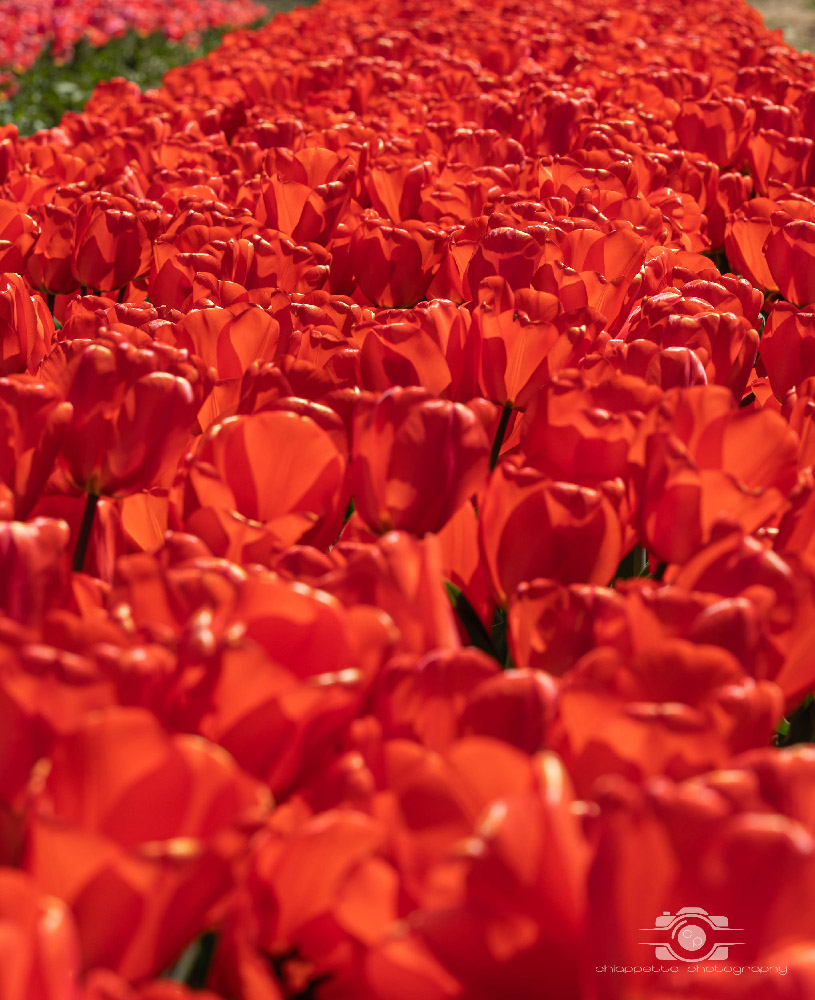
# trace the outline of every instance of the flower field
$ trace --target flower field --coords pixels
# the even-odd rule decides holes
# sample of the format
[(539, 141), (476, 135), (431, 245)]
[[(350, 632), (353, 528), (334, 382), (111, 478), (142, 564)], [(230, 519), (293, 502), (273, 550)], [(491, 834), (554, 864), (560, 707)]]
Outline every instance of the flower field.
[(11, 67), (18, 71), (28, 68), (46, 48), (57, 59), (65, 59), (80, 40), (85, 39), (92, 45), (100, 46), (130, 30), (146, 35), (160, 31), (176, 41), (220, 25), (244, 26), (266, 14), (265, 5), (253, 0), (175, 0), (171, 5), (155, 0), (140, 0), (137, 4), (114, 0), (0, 0), (0, 23), (3, 29), (0, 38), (0, 67)]
[[(812, 1000), (815, 989), (815, 57), (788, 48), (742, 0), (536, 3), (327, 0), (239, 33), (146, 91), (120, 77), (98, 84), (85, 110), (24, 138), (12, 123), (0, 130), (0, 999), (26, 1000)], [(133, 4), (146, 17), (186, 11)]]

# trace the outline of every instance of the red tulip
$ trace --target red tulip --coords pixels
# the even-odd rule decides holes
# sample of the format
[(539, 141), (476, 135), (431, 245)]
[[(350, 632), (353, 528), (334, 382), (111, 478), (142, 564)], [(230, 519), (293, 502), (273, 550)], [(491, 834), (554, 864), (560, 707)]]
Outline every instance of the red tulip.
[(349, 186), (355, 177), (356, 169), (352, 159), (323, 148), (310, 147), (292, 152), (284, 147), (270, 150), (267, 161), (268, 180), (262, 186), (256, 216), (259, 222), (288, 235), (300, 243), (313, 242), (325, 243), (349, 199)]
[(0, 871), (0, 995), (6, 1000), (78, 1000), (80, 957), (76, 929), (69, 910), (62, 900), (42, 892), (31, 877), (22, 872), (3, 867)]
[(161, 211), (158, 205), (137, 202), (136, 200), (99, 193), (86, 195), (79, 199), (75, 223), (71, 261), (73, 275), (80, 285), (100, 291), (116, 290), (147, 273), (151, 259), (151, 244), (163, 231)]
[(67, 552), (69, 529), (65, 521), (42, 517), (26, 523), (11, 521), (0, 522), (0, 560), (4, 568), (0, 590), (0, 609), (11, 618), (25, 624), (38, 623), (47, 611), (59, 607), (67, 592), (69, 570)]
[(56, 387), (41, 383), (30, 376), (10, 376), (0, 379), (0, 491), (4, 494), (0, 503), (0, 517), (19, 520), (25, 519), (37, 501), (54, 469), (58, 452), (72, 414), (71, 404), (63, 401)]
[(396, 651), (422, 655), (436, 649), (457, 649), (461, 644), (450, 603), (444, 584), (442, 550), (438, 536), (429, 535), (420, 540), (409, 534), (393, 531), (368, 544), (341, 541), (331, 552), (342, 560), (338, 567), (315, 581), (316, 585), (335, 595), (344, 605), (371, 604), (385, 611), (393, 621), (397, 630)]
[(354, 432), (354, 456), (351, 475), (356, 508), (367, 523), (376, 531), (407, 530), (419, 535), (440, 530), (464, 502), (479, 489), (487, 474), (490, 444), (483, 426), (473, 412), (463, 405), (435, 398), (424, 390), (417, 387), (391, 389), (382, 396), (377, 404), (357, 421)]
[(777, 302), (770, 309), (763, 329), (759, 354), (760, 360), (767, 374), (775, 397), (782, 401), (790, 390), (798, 387), (815, 372), (815, 309), (811, 307), (800, 309), (787, 302)]
[(248, 828), (260, 821), (269, 805), (268, 792), (241, 772), (225, 752), (197, 736), (167, 734), (151, 714), (140, 709), (116, 707), (88, 717), (76, 732), (59, 741), (50, 756), (50, 768), (36, 783), (23, 865), (43, 888), (69, 903), (77, 922), (85, 967), (105, 966), (133, 980), (161, 972), (206, 925), (208, 911), (230, 888), (230, 861), (243, 846)]
[(588, 795), (594, 782), (611, 773), (634, 777), (665, 775), (680, 779), (726, 765), (733, 753), (768, 744), (783, 708), (783, 693), (775, 684), (746, 677), (734, 655), (724, 649), (673, 639), (633, 656), (610, 648), (596, 648), (587, 653), (562, 680), (558, 702), (557, 736), (551, 742), (560, 751), (579, 790)]
[(282, 410), (232, 417), (214, 425), (204, 437), (183, 476), (180, 495), (180, 511), (185, 529), (204, 539), (214, 552), (240, 559), (263, 560), (264, 554), (302, 540), (329, 546), (337, 538), (347, 500), (345, 485), (346, 462), (331, 435), (309, 417)]
[(431, 334), (417, 325), (395, 318), (393, 322), (380, 321), (366, 332), (364, 342), (359, 354), (360, 380), (365, 387), (382, 393), (395, 386), (421, 386), (438, 396), (449, 396), (453, 377), (442, 347)]
[(748, 201), (732, 215), (728, 218), (725, 233), (725, 250), (732, 267), (739, 273), (745, 276), (754, 286), (769, 291), (778, 291), (778, 286), (764, 251), (765, 242), (771, 231), (770, 219), (777, 206), (769, 199), (760, 197)]
[(12, 201), (0, 200), (0, 272), (23, 274), (25, 269), (26, 262), (39, 236), (39, 229), (34, 219), (23, 211), (20, 206)]
[(723, 283), (698, 280), (688, 283), (680, 289), (669, 289), (643, 299), (633, 311), (626, 325), (625, 337), (631, 353), (640, 338), (652, 342), (667, 350), (690, 349), (704, 370), (708, 383), (728, 386), (738, 400), (742, 398), (754, 361), (759, 339), (756, 329), (761, 302), (746, 297), (743, 288), (731, 278), (729, 286)]
[(25, 276), (32, 286), (44, 292), (54, 294), (75, 292), (81, 285), (73, 274), (71, 266), (71, 252), (76, 209), (71, 202), (66, 204), (47, 204), (37, 207), (37, 220), (40, 230), (40, 236), (25, 266)]
[(445, 238), (444, 233), (432, 225), (411, 220), (397, 225), (370, 213), (354, 231), (351, 242), (351, 263), (359, 288), (369, 302), (382, 307), (412, 307), (423, 299), (441, 260), (441, 251)]
[(674, 125), (679, 140), (686, 149), (702, 153), (720, 167), (740, 166), (756, 119), (756, 112), (748, 107), (744, 101), (738, 98), (722, 97), (699, 101), (685, 101)]
[[(809, 651), (813, 638), (813, 617), (815, 613), (815, 577), (810, 566), (785, 547), (790, 544), (784, 521), (779, 539), (781, 551), (776, 553), (754, 538), (733, 532), (700, 550), (673, 577), (675, 584), (691, 590), (715, 593), (730, 601), (747, 601), (757, 622), (748, 629), (738, 627), (746, 639), (751, 633), (756, 652), (751, 671), (756, 677), (771, 679), (782, 689), (790, 705), (795, 705), (813, 685), (815, 673)], [(735, 626), (725, 618), (723, 627), (732, 637)]]
[(358, 709), (392, 644), (392, 628), (387, 616), (374, 607), (346, 608), (326, 594), (299, 583), (285, 583), (267, 574), (257, 574), (241, 587), (234, 615), (242, 630), (242, 642), (237, 646), (226, 638), (210, 699), (210, 707), (199, 725), (204, 734), (231, 752), (244, 769), (264, 780), (276, 795), (285, 795), (326, 763)]
[(508, 611), (508, 630), (513, 660), (518, 667), (540, 670), (556, 676), (563, 676), (583, 656), (601, 642), (602, 631), (599, 622), (613, 634), (621, 630), (625, 614), (625, 604), (618, 591), (599, 586), (573, 585), (566, 587), (551, 580), (539, 579), (519, 586), (510, 600)]
[[(751, 174), (757, 190), (763, 194), (767, 192), (770, 183), (777, 182), (787, 183), (794, 188), (805, 187), (812, 174), (813, 150), (815, 146), (812, 139), (802, 136), (784, 135), (775, 128), (760, 128), (751, 139), (748, 150), (748, 158)], [(778, 109), (788, 113), (788, 108)]]
[[(744, 970), (693, 988), (710, 997), (805, 997), (813, 976), (807, 947), (815, 928), (811, 912), (798, 913), (795, 898), (815, 883), (812, 815), (802, 791), (815, 766), (810, 748), (781, 751), (765, 748), (732, 760), (725, 770), (676, 784), (665, 780), (638, 789), (626, 782), (607, 781), (599, 797), (599, 815), (592, 823), (597, 849), (588, 881), (589, 928), (585, 995), (593, 1000), (609, 1000), (620, 995), (612, 968), (639, 967), (638, 981), (649, 996), (669, 996), (686, 987), (689, 968), (715, 968)], [(683, 948), (679, 930), (690, 923), (702, 928), (703, 951)], [(725, 940), (738, 941), (724, 954), (712, 957), (714, 947)], [(697, 915), (687, 913), (676, 923), (684, 907), (697, 907)], [(666, 945), (667, 955), (655, 954), (655, 943)], [(627, 889), (633, 882), (641, 887), (636, 894)]]
[(479, 504), (479, 515), (482, 549), (498, 601), (505, 605), (519, 583), (541, 577), (550, 578), (566, 584), (576, 582), (607, 584), (612, 578), (621, 556), (621, 526), (611, 503), (601, 492), (567, 483), (555, 482), (532, 468), (520, 468), (504, 460), (494, 471)]
[(632, 452), (635, 489), (639, 495), (641, 534), (647, 549), (668, 562), (684, 562), (712, 537), (717, 524), (736, 526), (748, 534), (779, 513), (797, 478), (797, 437), (783, 418), (767, 409), (736, 409), (732, 394), (721, 386), (669, 391), (661, 405), (644, 421)]
[(479, 386), (485, 397), (499, 403), (523, 409), (533, 394), (561, 368), (573, 361), (572, 344), (551, 321), (530, 321), (516, 310), (514, 293), (504, 280), (492, 277), (485, 280), (479, 292), (479, 307), (474, 312), (470, 337), (477, 340), (479, 361)]
[(605, 480), (628, 477), (628, 451), (643, 416), (659, 403), (662, 395), (657, 388), (631, 376), (613, 376), (595, 385), (571, 371), (557, 376), (534, 397), (527, 408), (521, 427), (521, 446), (527, 463), (556, 479), (596, 488)]
[(770, 229), (764, 244), (764, 251), (771, 274), (782, 296), (799, 306), (815, 301), (815, 219), (792, 218), (784, 211), (773, 213), (770, 219)]
[(47, 382), (57, 385), (74, 409), (62, 443), (61, 460), (73, 482), (88, 494), (121, 496), (170, 480), (184, 451), (190, 445), (192, 426), (211, 385), (210, 375), (201, 362), (190, 359), (188, 354), (160, 344), (139, 347), (123, 335), (110, 331), (93, 342), (74, 341), (58, 345), (43, 364), (42, 375)]
[(499, 674), (500, 669), (496, 661), (475, 648), (436, 651), (418, 660), (411, 657), (395, 658), (385, 668), (377, 681), (374, 713), (382, 723), (385, 737), (411, 739), (431, 749), (445, 750), (461, 732), (461, 719), (474, 693), (478, 691), (483, 683)]
[[(408, 772), (401, 800), (416, 839), (420, 833), (429, 846), (433, 843), (422, 828), (431, 815), (437, 815), (434, 841), (441, 845), (461, 827), (461, 807), (456, 800), (466, 790), (471, 801), (481, 804), (480, 816), (467, 837), (459, 835), (457, 852), (434, 870), (433, 892), (411, 914), (401, 933), (392, 931), (369, 950), (365, 968), (374, 998), (402, 1000), (419, 995), (437, 1000), (461, 996), (479, 1000), (499, 996), (532, 996), (544, 980), (562, 997), (577, 997), (588, 851), (573, 810), (572, 788), (560, 763), (552, 754), (531, 758), (505, 752), (491, 760), (503, 744), (488, 739), (468, 738), (453, 745), (441, 767), (435, 765), (432, 785), (415, 764)], [(442, 795), (444, 784), (457, 780), (461, 793)], [(428, 812), (433, 802), (439, 803), (433, 813)]]
[(556, 715), (558, 688), (553, 679), (542, 672), (522, 669), (510, 669), (484, 681), (471, 694), (461, 715), (460, 728), (462, 735), (476, 735), (495, 738), (530, 754), (534, 754), (548, 745), (552, 725)]

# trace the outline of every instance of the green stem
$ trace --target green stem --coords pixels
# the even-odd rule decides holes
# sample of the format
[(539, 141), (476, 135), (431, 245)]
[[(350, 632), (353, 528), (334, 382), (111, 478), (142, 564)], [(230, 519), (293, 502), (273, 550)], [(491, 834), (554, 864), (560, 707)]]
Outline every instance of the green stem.
[(506, 432), (512, 412), (512, 405), (505, 402), (501, 415), (493, 443), (490, 455), (490, 470), (494, 469), (498, 461)]
[(46, 303), (49, 311), (53, 316), (55, 308), (55, 304), (56, 294), (52, 292), (46, 292)]
[(90, 492), (87, 496), (73, 559), (73, 571), (82, 572), (99, 497), (99, 496)]

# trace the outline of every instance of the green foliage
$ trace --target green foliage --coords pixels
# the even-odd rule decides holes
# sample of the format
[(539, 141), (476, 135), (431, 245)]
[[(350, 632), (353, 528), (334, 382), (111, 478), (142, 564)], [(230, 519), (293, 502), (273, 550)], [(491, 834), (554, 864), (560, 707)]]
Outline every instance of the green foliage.
[[(144, 38), (134, 31), (97, 49), (84, 40), (78, 43), (72, 57), (62, 65), (54, 62), (49, 52), (44, 52), (29, 70), (17, 77), (18, 88), (12, 96), (0, 102), (0, 124), (16, 123), (22, 135), (29, 135), (37, 130), (57, 125), (66, 111), (81, 111), (97, 83), (118, 76), (136, 82), (142, 90), (159, 87), (166, 71), (208, 54), (219, 45), (224, 34), (233, 29), (222, 27), (205, 31), (196, 38), (194, 44), (172, 42), (159, 32)], [(269, 9), (269, 15), (252, 26), (259, 27), (277, 13), (308, 4), (310, 0), (262, 0)]]
[(774, 741), (776, 745), (784, 747), (802, 743), (815, 743), (815, 695), (809, 694), (804, 698), (803, 702), (786, 717), (781, 722), (777, 728)]

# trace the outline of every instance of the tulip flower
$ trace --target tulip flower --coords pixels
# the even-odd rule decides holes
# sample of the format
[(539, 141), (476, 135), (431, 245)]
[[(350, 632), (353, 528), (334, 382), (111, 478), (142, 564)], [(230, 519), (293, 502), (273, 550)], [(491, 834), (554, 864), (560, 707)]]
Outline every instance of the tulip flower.
[[(795, 898), (814, 881), (812, 820), (799, 791), (813, 770), (813, 755), (809, 748), (781, 752), (763, 748), (733, 759), (724, 770), (680, 783), (663, 780), (637, 789), (627, 782), (608, 781), (599, 797), (599, 815), (593, 824), (598, 848), (589, 877), (589, 968), (586, 995), (594, 1000), (605, 1000), (618, 995), (608, 974), (595, 974), (594, 970), (630, 964), (645, 966), (641, 981), (650, 994), (669, 995), (688, 979), (688, 963), (698, 964), (726, 937), (739, 943), (708, 963), (719, 968), (719, 961), (744, 969), (760, 967), (783, 970), (781, 979), (791, 984), (792, 996), (804, 996), (812, 974), (805, 943), (815, 931), (811, 913), (796, 914)], [(690, 923), (703, 927), (703, 950), (682, 949), (681, 928)], [(744, 992), (721, 982), (702, 993), (712, 996), (760, 995), (768, 991), (762, 975), (762, 985)], [(660, 959), (653, 945), (663, 943), (680, 960)], [(682, 907), (697, 907), (697, 916), (686, 914), (682, 920)], [(637, 894), (626, 891), (632, 881), (642, 886)], [(745, 864), (755, 876), (742, 878)]]
[(50, 755), (50, 768), (38, 780), (22, 865), (42, 887), (69, 903), (77, 923), (85, 968), (101, 965), (133, 980), (157, 974), (206, 926), (207, 913), (229, 888), (230, 862), (245, 842), (245, 830), (260, 822), (269, 805), (268, 792), (241, 772), (227, 753), (195, 735), (168, 735), (149, 711), (115, 707), (89, 717), (78, 730), (58, 742)]
[(186, 530), (199, 535), (217, 553), (246, 559), (256, 546), (257, 557), (302, 540), (329, 546), (337, 537), (347, 502), (345, 487), (346, 461), (331, 435), (310, 417), (284, 409), (228, 418), (214, 425), (200, 443), (183, 475), (180, 496), (180, 515)]
[[(368, 952), (366, 970), (374, 998), (399, 1000), (420, 994), (433, 998), (464, 996), (481, 999), (507, 992), (512, 996), (531, 995), (544, 976), (562, 996), (578, 996), (580, 938), (585, 917), (584, 882), (589, 853), (572, 809), (573, 793), (561, 764), (552, 754), (520, 759), (503, 751), (504, 781), (494, 782), (487, 760), (502, 744), (488, 739), (466, 738), (453, 745), (444, 762), (455, 777), (484, 803), (479, 818), (469, 835), (461, 839), (453, 859), (447, 860), (435, 893), (413, 913), (403, 929), (399, 924)], [(421, 771), (414, 766), (405, 790), (418, 805), (424, 791)], [(444, 813), (446, 826), (455, 830), (460, 821), (454, 796)], [(421, 833), (421, 812), (417, 809), (413, 836)], [(477, 767), (484, 768), (482, 779), (471, 785)]]
[(362, 517), (373, 529), (383, 533), (394, 529), (410, 531), (418, 535), (440, 530), (464, 502), (478, 490), (486, 477), (489, 443), (484, 427), (470, 409), (460, 404), (434, 398), (430, 393), (417, 388), (389, 389), (375, 406), (358, 420), (354, 432), (354, 454), (351, 476), (356, 507)]
[(57, 347), (43, 364), (42, 372), (47, 381), (61, 388), (74, 410), (62, 444), (61, 460), (73, 482), (88, 494), (120, 496), (154, 485), (164, 476), (173, 474), (180, 456), (189, 444), (193, 422), (210, 385), (210, 375), (201, 363), (189, 358), (189, 354), (156, 343), (149, 348), (136, 346), (124, 336), (111, 331), (93, 342), (69, 342)]
[(479, 690), (482, 684), (499, 674), (498, 663), (478, 650), (467, 648), (461, 650), (447, 650), (434, 652), (418, 660), (408, 657), (393, 659), (379, 677), (374, 714), (381, 720), (386, 736), (412, 739), (432, 749), (443, 750), (459, 735), (462, 714), (466, 712), (473, 694)]
[(380, 537), (375, 543), (339, 543), (334, 550), (342, 560), (341, 564), (315, 581), (319, 587), (334, 595), (345, 605), (371, 604), (384, 610), (395, 624), (398, 634), (395, 651), (422, 654), (438, 649), (458, 649), (461, 643), (444, 583), (441, 543), (438, 536), (428, 535), (420, 540), (409, 534), (394, 531)]
[(815, 312), (810, 308), (797, 309), (789, 302), (776, 302), (769, 311), (763, 331), (759, 354), (761, 362), (769, 378), (770, 384), (777, 399), (782, 400), (790, 390), (796, 388), (815, 371)]
[(763, 246), (770, 272), (783, 297), (800, 306), (815, 301), (815, 279), (813, 275), (813, 263), (815, 259), (815, 221), (791, 218), (782, 210), (770, 216), (770, 229)]
[(0, 374), (33, 372), (49, 349), (54, 332), (53, 320), (44, 302), (40, 297), (31, 295), (23, 279), (17, 275), (9, 274), (0, 277)]
[(704, 101), (688, 101), (684, 103), (674, 124), (680, 142), (688, 149), (702, 153), (720, 167), (739, 167), (756, 118), (756, 113), (740, 98), (712, 98)]
[(68, 575), (67, 549), (69, 538), (69, 527), (63, 520), (41, 517), (28, 522), (0, 521), (0, 555), (4, 569), (0, 591), (0, 609), (11, 618), (25, 624), (39, 622), (47, 611), (60, 605), (67, 593)]
[(717, 523), (735, 525), (750, 533), (778, 513), (797, 479), (797, 438), (784, 419), (769, 410), (735, 409), (732, 395), (723, 388), (671, 390), (661, 405), (643, 423), (632, 451), (635, 489), (639, 495), (641, 532), (647, 548), (669, 562), (682, 563), (711, 538)]
[(24, 274), (26, 262), (40, 234), (34, 218), (22, 211), (19, 205), (4, 199), (0, 201), (0, 272)]
[(423, 299), (441, 260), (441, 251), (445, 238), (444, 233), (432, 225), (412, 220), (397, 225), (372, 214), (364, 219), (354, 232), (351, 245), (351, 262), (360, 289), (369, 302), (382, 307), (412, 307)]
[(0, 490), (4, 494), (0, 507), (0, 516), (10, 519), (24, 520), (33, 508), (54, 468), (60, 446), (72, 416), (72, 405), (62, 400), (58, 390), (29, 376), (10, 376), (0, 379)]
[(690, 349), (703, 370), (708, 384), (728, 385), (737, 400), (742, 398), (753, 365), (758, 344), (758, 309), (752, 301), (742, 302), (739, 296), (741, 287), (696, 280), (678, 289), (668, 289), (645, 299), (633, 310), (625, 336), (631, 354), (640, 339), (653, 342), (668, 350)]
[(69, 909), (61, 899), (41, 891), (34, 879), (22, 872), (9, 868), (0, 868), (0, 994), (7, 1000), (77, 1000), (79, 987), (80, 957), (76, 928)]
[[(697, 552), (674, 577), (674, 582), (681, 587), (720, 594), (726, 600), (748, 601), (754, 620), (747, 628), (741, 627), (742, 634), (751, 639), (757, 648), (751, 672), (758, 677), (772, 679), (783, 691), (789, 704), (795, 705), (812, 686), (815, 679), (809, 649), (812, 638), (812, 616), (815, 609), (815, 579), (809, 566), (787, 548), (790, 544), (788, 526), (782, 521), (783, 532), (779, 535), (779, 552), (773, 551), (754, 538), (731, 532)], [(725, 619), (723, 626), (732, 635), (734, 626)]]
[(71, 266), (71, 251), (76, 209), (69, 204), (50, 204), (38, 206), (37, 219), (40, 235), (25, 265), (25, 276), (33, 287), (49, 294), (70, 293), (78, 290), (81, 284), (73, 274)]
[(527, 464), (545, 472), (555, 479), (596, 487), (603, 481), (626, 477), (628, 473), (628, 452), (640, 421), (660, 400), (661, 394), (657, 388), (631, 376), (614, 376), (593, 386), (575, 373), (564, 373), (557, 376), (534, 397), (527, 408), (521, 428), (521, 442)]
[(732, 215), (728, 218), (725, 233), (725, 249), (732, 266), (755, 286), (768, 291), (778, 291), (778, 286), (765, 255), (764, 246), (771, 229), (770, 219), (777, 206), (769, 199), (760, 197), (748, 201)]
[(259, 222), (288, 235), (300, 243), (310, 242), (325, 243), (350, 197), (349, 186), (355, 177), (356, 169), (352, 159), (327, 149), (310, 147), (296, 152), (279, 148), (272, 150), (267, 165), (269, 179), (262, 187), (256, 215)]
[(100, 291), (113, 291), (148, 272), (151, 258), (151, 243), (161, 234), (163, 227), (159, 205), (140, 204), (133, 199), (100, 195), (83, 196), (78, 202), (73, 241), (71, 264), (73, 275), (80, 285)]
[(688, 643), (683, 640), (671, 640), (633, 657), (608, 648), (596, 648), (586, 654), (563, 680), (559, 691), (557, 728), (560, 735), (552, 738), (553, 745), (560, 751), (580, 791), (589, 795), (593, 782), (608, 773), (649, 776), (659, 773), (680, 779), (725, 765), (734, 752), (767, 745), (783, 705), (783, 693), (775, 684), (746, 677), (734, 655), (723, 649)]
[(505, 604), (519, 583), (545, 576), (565, 584), (579, 582), (607, 584), (613, 576), (621, 555), (621, 526), (613, 506), (602, 492), (568, 483), (559, 483), (530, 468), (523, 468), (505, 460), (494, 470), (479, 505), (481, 547), (496, 596), (501, 604)]
[(385, 614), (372, 607), (343, 608), (339, 601), (299, 583), (288, 585), (267, 575), (254, 578), (241, 589), (235, 618), (242, 623), (242, 643), (224, 650), (210, 697), (210, 708), (199, 723), (202, 733), (231, 752), (243, 768), (263, 780), (277, 795), (284, 796), (324, 764), (357, 712), (391, 644), (390, 623)]

